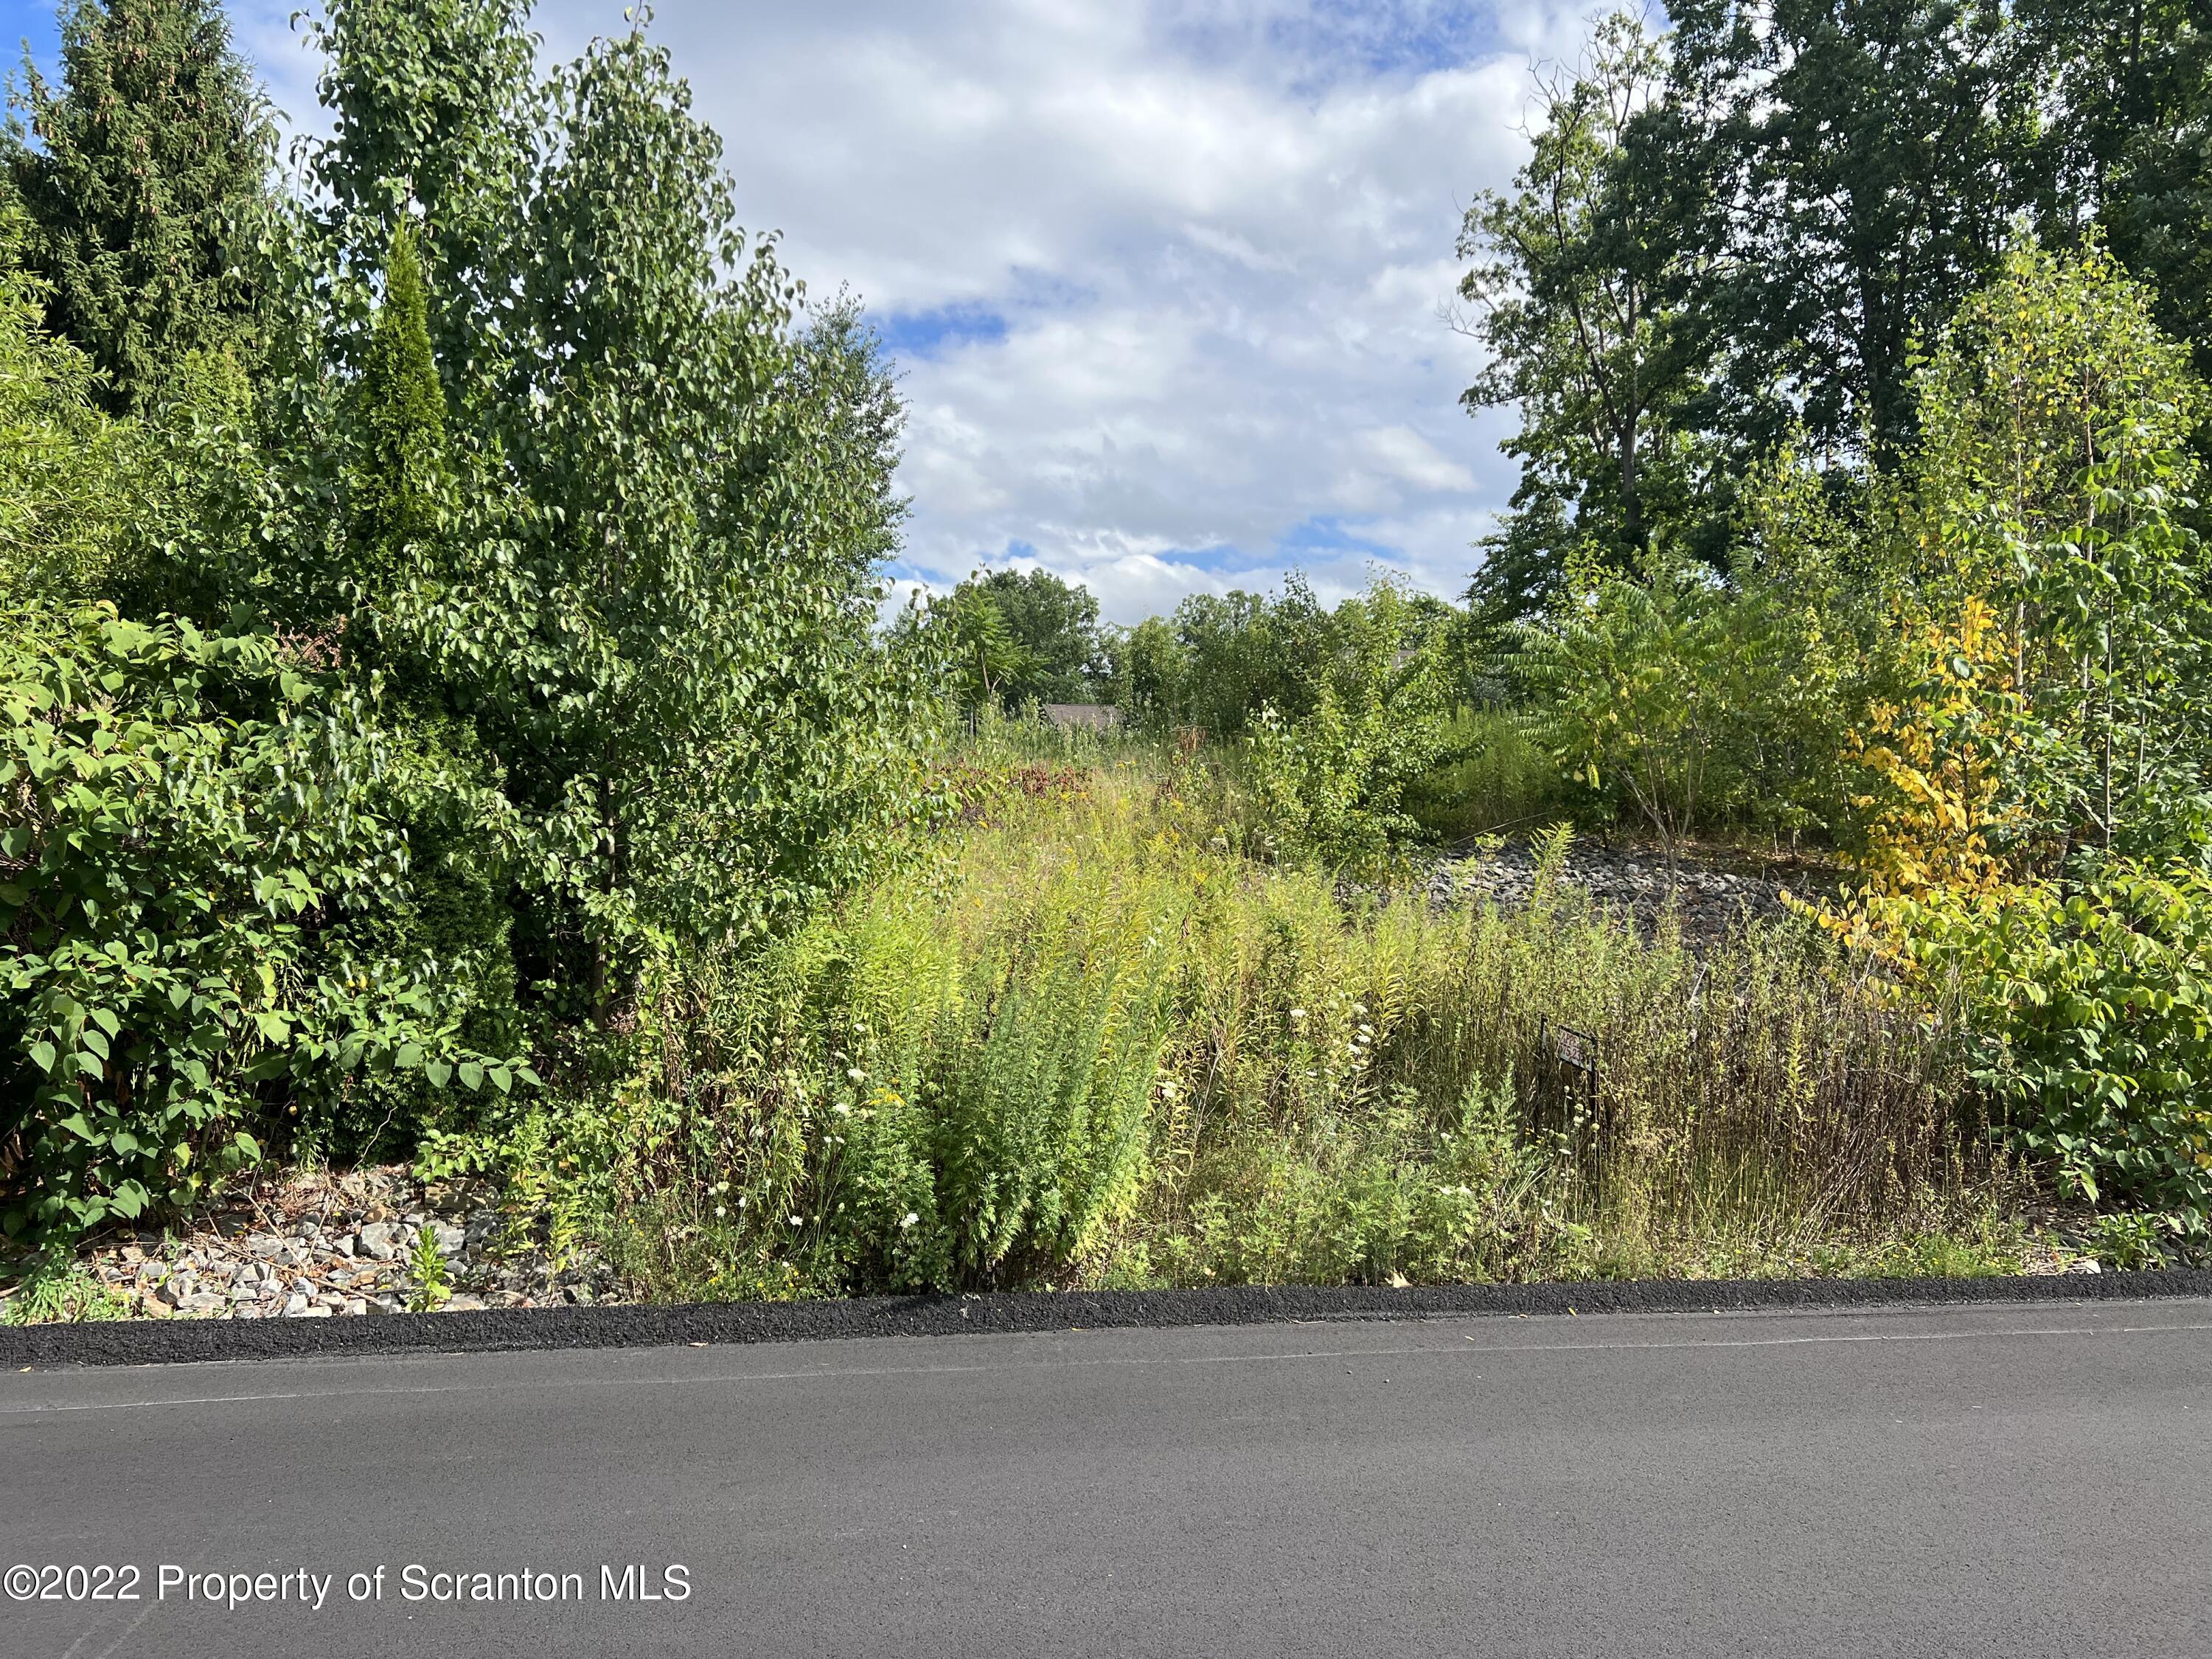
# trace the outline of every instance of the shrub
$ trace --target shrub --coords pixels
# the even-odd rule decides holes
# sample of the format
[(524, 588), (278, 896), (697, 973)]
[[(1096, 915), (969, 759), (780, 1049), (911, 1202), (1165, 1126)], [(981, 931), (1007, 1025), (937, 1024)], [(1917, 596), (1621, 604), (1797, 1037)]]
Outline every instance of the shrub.
[(1530, 716), (1531, 732), (1568, 775), (1622, 799), (1668, 851), (1724, 810), (1732, 790), (1731, 707), (1732, 607), (1717, 580), (1684, 565), (1655, 558), (1638, 577), (1601, 568), (1586, 571), (1543, 620), (1521, 630), (1518, 670), (1537, 695)]
[(2177, 865), (2160, 869), (2115, 859), (2076, 878), (1991, 895), (1937, 890), (1919, 900), (1892, 900), (1880, 914), (1922, 987), (1956, 988), (1981, 1045), (1978, 1079), (2005, 1104), (2010, 1127), (2027, 1152), (2057, 1170), (2063, 1182), (2087, 1199), (2212, 1215), (2212, 880), (2198, 867)]
[(1431, 835), (1455, 841), (1500, 831), (1524, 830), (1547, 820), (1570, 819), (1594, 807), (1589, 792), (1565, 776), (1552, 757), (1532, 741), (1525, 721), (1504, 708), (1462, 708), (1456, 712), (1443, 729), (1444, 762), (1410, 787), (1405, 796), (1406, 811)]
[(359, 696), (335, 689), (272, 636), (206, 635), (188, 623), (135, 624), (100, 606), (64, 621), (36, 612), (14, 612), (0, 660), (0, 933), (7, 946), (0, 1011), (0, 1228), (10, 1236), (75, 1231), (164, 1201), (187, 1204), (209, 1178), (260, 1156), (260, 1131), (366, 1068), (416, 1071), (431, 1085), (511, 1086), (516, 1068), (457, 1044), (467, 962), (400, 960), (367, 944), (358, 921), (405, 892), (410, 851), (381, 805), (390, 783), (390, 750)]
[(31, 595), (57, 592), (81, 599), (106, 580), (125, 549), (129, 510), (139, 493), (131, 452), (136, 423), (108, 418), (96, 404), (98, 380), (90, 361), (66, 342), (47, 335), (38, 288), (13, 262), (19, 227), (0, 218), (0, 605), (18, 604)]
[(1269, 832), (1283, 851), (1336, 866), (1375, 867), (1399, 844), (1422, 833), (1419, 823), (1405, 809), (1407, 793), (1434, 769), (1447, 750), (1449, 726), (1439, 640), (1422, 637), (1421, 614), (1409, 597), (1386, 582), (1378, 582), (1361, 599), (1346, 601), (1329, 620), (1334, 648), (1298, 666), (1307, 687), (1302, 713), (1288, 714), (1271, 703), (1261, 707), (1246, 746), (1258, 800)]
[(1856, 609), (1835, 565), (1834, 531), (1803, 500), (1810, 481), (1785, 461), (1749, 491), (1754, 525), (1741, 568), (1726, 582), (1700, 565), (1653, 553), (1632, 574), (1589, 565), (1542, 618), (1518, 629), (1514, 668), (1533, 695), (1525, 719), (1531, 738), (1570, 776), (1638, 820), (1668, 849), (1713, 826), (1755, 826), (1779, 835), (1833, 831), (1842, 824), (1844, 736), (1863, 701), (1864, 654), (1852, 629)]

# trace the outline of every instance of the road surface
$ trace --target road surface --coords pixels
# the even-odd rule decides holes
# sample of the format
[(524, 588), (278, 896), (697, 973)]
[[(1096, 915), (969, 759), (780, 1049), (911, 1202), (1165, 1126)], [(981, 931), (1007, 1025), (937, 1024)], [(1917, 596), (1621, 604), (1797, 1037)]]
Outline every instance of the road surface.
[(46, 1371), (0, 1377), (0, 1568), (32, 1570), (34, 1600), (0, 1601), (0, 1656), (770, 1656), (1817, 1655), (2212, 1655), (2212, 1302), (1815, 1314), (1455, 1320)]

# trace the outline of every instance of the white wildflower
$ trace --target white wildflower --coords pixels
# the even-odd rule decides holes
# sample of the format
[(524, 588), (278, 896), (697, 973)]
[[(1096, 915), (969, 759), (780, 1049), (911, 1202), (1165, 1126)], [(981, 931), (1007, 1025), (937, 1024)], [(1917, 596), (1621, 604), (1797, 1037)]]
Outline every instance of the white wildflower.
[(900, 1224), (902, 1230), (910, 1228), (917, 1224), (920, 1218), (918, 1212), (908, 1211)]

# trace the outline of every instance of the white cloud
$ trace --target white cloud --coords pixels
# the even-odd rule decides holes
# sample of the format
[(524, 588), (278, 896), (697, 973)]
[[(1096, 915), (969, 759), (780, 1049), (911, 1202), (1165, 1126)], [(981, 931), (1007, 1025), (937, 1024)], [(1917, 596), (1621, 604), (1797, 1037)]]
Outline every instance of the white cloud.
[[(1473, 8), (1457, 0), (827, 0), (801, 5), (661, 0), (653, 27), (720, 133), (747, 223), (784, 232), (787, 260), (817, 295), (851, 282), (900, 350), (912, 415), (902, 483), (915, 499), (903, 574), (945, 581), (982, 562), (1034, 561), (1091, 585), (1109, 616), (1129, 620), (1200, 589), (1269, 585), (1296, 562), (1327, 592), (1358, 586), (1371, 558), (1442, 592), (1459, 590), (1513, 475), (1495, 448), (1505, 418), (1469, 421), (1455, 401), (1480, 364), (1476, 348), (1437, 319), (1456, 277), (1450, 251), (1465, 201), (1504, 182), (1519, 158), (1528, 56), (1572, 52), (1586, 9), (1539, 0)], [(283, 102), (307, 116), (313, 68), (272, 7), (245, 9), (238, 29)], [(544, 0), (535, 20), (554, 54), (624, 26), (623, 0)]]

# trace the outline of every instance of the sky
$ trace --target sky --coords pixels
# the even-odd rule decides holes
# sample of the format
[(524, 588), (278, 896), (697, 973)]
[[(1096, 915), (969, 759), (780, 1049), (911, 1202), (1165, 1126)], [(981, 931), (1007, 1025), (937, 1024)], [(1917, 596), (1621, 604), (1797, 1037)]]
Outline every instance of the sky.
[[(1469, 417), (1456, 398), (1481, 366), (1481, 348), (1444, 320), (1459, 273), (1452, 249), (1465, 206), (1519, 165), (1531, 62), (1575, 56), (1590, 6), (1520, 0), (661, 0), (651, 24), (719, 131), (747, 227), (781, 232), (785, 260), (820, 301), (850, 285), (896, 359), (909, 417), (899, 484), (913, 502), (896, 580), (941, 589), (978, 567), (1043, 567), (1091, 588), (1110, 622), (1167, 611), (1191, 592), (1271, 588), (1298, 568), (1327, 600), (1358, 589), (1380, 568), (1447, 597), (1462, 592), (1516, 476), (1497, 447), (1514, 425), (1510, 410)], [(234, 0), (235, 37), (296, 129), (315, 127), (314, 63), (288, 21), (296, 0)], [(549, 55), (571, 57), (593, 34), (625, 27), (620, 0), (541, 0), (534, 19)], [(51, 61), (52, 5), (0, 0), (0, 36)]]

